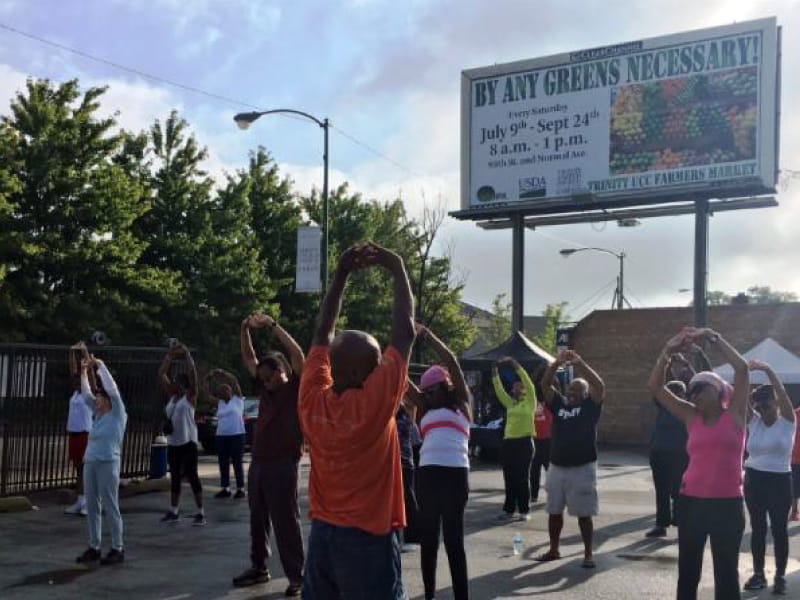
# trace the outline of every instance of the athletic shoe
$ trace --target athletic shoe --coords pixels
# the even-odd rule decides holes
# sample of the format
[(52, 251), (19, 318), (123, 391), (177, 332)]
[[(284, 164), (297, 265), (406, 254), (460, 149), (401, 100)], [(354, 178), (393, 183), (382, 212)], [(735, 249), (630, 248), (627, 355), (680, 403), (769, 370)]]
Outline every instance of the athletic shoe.
[(786, 595), (786, 579), (782, 576), (776, 576), (774, 582), (773, 591), (772, 589), (773, 594), (782, 595)]
[(99, 550), (90, 547), (81, 555), (76, 558), (76, 562), (81, 564), (85, 564), (101, 560), (101, 554)]
[(526, 522), (530, 520), (530, 515), (527, 513), (521, 513), (518, 518), (520, 521), (524, 521)]
[(114, 565), (122, 563), (124, 560), (124, 550), (117, 550), (112, 548), (105, 557), (100, 560), (100, 565)]
[(245, 587), (255, 585), (261, 583), (267, 583), (271, 578), (269, 571), (266, 567), (253, 567), (249, 568), (239, 575), (233, 578), (233, 585), (236, 587)]
[(504, 512), (499, 515), (498, 514), (497, 520), (501, 522), (509, 522), (513, 520), (514, 520), (514, 513), (509, 513), (504, 511)]
[(160, 520), (160, 522), (169, 524), (173, 524), (178, 523), (180, 519), (178, 514), (171, 511), (168, 511)]
[(231, 493), (228, 489), (224, 489), (214, 495), (214, 498), (220, 499), (224, 498), (228, 498), (231, 497)]
[(646, 533), (644, 537), (652, 538), (661, 537), (665, 537), (667, 534), (666, 528), (662, 527), (656, 526)]
[(80, 514), (86, 515), (86, 511), (85, 504), (77, 501), (75, 503), (64, 510), (64, 514), (73, 515), (82, 515)]
[(203, 526), (207, 524), (206, 518), (205, 518), (204, 514), (200, 513), (196, 513), (192, 518), (192, 525), (195, 526)]
[(401, 552), (404, 553), (408, 553), (417, 551), (418, 548), (417, 545), (408, 543), (403, 543), (401, 546)]
[(285, 596), (290, 597), (295, 597), (300, 596), (302, 588), (302, 583), (290, 583), (288, 587), (286, 588), (285, 592)]
[(241, 499), (246, 497), (246, 493), (242, 489), (238, 489), (233, 496), (234, 499)]
[(755, 573), (751, 577), (744, 585), (744, 590), (759, 590), (765, 588), (767, 584), (767, 581), (763, 574)]

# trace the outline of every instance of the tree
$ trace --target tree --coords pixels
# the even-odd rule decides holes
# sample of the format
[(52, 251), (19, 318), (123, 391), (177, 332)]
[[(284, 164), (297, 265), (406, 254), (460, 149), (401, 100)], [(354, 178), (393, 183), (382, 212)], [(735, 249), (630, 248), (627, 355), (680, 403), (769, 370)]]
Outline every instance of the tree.
[(511, 327), (512, 305), (510, 301), (506, 301), (506, 293), (500, 293), (492, 301), (490, 325), (486, 333), (488, 343), (490, 347), (495, 347), (507, 340), (511, 333)]
[[(366, 201), (358, 194), (350, 194), (347, 185), (342, 185), (330, 195), (331, 248), (330, 255), (332, 268), (340, 252), (353, 244), (372, 240), (394, 250), (403, 257), (417, 301), (417, 319), (431, 328), (457, 353), (470, 345), (474, 336), (474, 329), (469, 320), (460, 314), (460, 298), (463, 282), (453, 281), (450, 258), (434, 256), (431, 249), (438, 230), (435, 218), (420, 222), (408, 216), (401, 201), (386, 202)], [(372, 269), (353, 274), (349, 283), (340, 325), (372, 332), (383, 343), (388, 342), (392, 293), (390, 277), (379, 270)], [(312, 220), (319, 222), (321, 215), (321, 199), (316, 193), (302, 200), (303, 208)]]
[[(156, 121), (150, 130), (144, 156), (153, 158), (133, 168), (146, 175), (154, 195), (151, 209), (136, 221), (133, 229), (140, 238), (152, 240), (142, 258), (146, 263), (173, 271), (181, 282), (179, 301), (162, 306), (162, 313), (169, 335), (180, 338), (201, 349), (205, 359), (219, 366), (231, 367), (239, 364), (236, 334), (241, 318), (255, 309), (266, 307), (266, 301), (274, 292), (260, 264), (259, 243), (251, 224), (250, 193), (254, 182), (243, 173), (228, 177), (225, 187), (215, 192), (213, 181), (201, 167), (208, 153), (189, 131), (189, 124), (173, 111), (163, 123)], [(141, 149), (132, 140), (128, 145)]]
[[(457, 355), (470, 346), (474, 340), (477, 330), (468, 318), (461, 313), (459, 300), (465, 283), (464, 278), (454, 279), (451, 266), (452, 262), (450, 252), (441, 257), (433, 255), (433, 248), (446, 215), (445, 207), (440, 203), (436, 207), (424, 206), (420, 220), (407, 219), (406, 231), (412, 236), (415, 252), (408, 260), (409, 275), (416, 300), (416, 320), (424, 324), (439, 335)], [(416, 362), (423, 362), (422, 353), (424, 346), (415, 345), (415, 356)]]
[(709, 291), (707, 295), (707, 305), (714, 306), (736, 304), (763, 304), (795, 302), (799, 299), (795, 292), (773, 290), (768, 286), (755, 285), (749, 287), (746, 292), (741, 292), (735, 295), (731, 295), (721, 291)]
[(290, 179), (281, 178), (277, 165), (262, 147), (250, 155), (248, 169), (239, 172), (239, 177), (249, 180), (250, 227), (256, 237), (259, 267), (263, 277), (271, 283), (272, 293), (255, 299), (260, 310), (269, 310), (273, 317), (280, 319), (281, 323), (303, 347), (307, 347), (311, 340), (316, 313), (319, 307), (319, 294), (296, 293), (294, 289), (297, 245), (297, 229), (308, 222), (300, 202), (294, 194)]
[(759, 304), (778, 303), (796, 302), (799, 296), (794, 292), (773, 290), (768, 286), (753, 285), (746, 290), (751, 303)]
[(542, 314), (546, 319), (545, 326), (541, 333), (534, 337), (533, 341), (543, 349), (554, 356), (557, 354), (557, 338), (556, 333), (561, 324), (569, 320), (569, 316), (565, 312), (568, 302), (563, 301), (553, 304), (547, 304)]
[(709, 291), (707, 294), (707, 303), (709, 306), (722, 305), (726, 305), (731, 303), (731, 296), (721, 291)]
[(11, 112), (0, 124), (0, 264), (6, 276), (0, 291), (0, 328), (5, 339), (46, 342), (67, 342), (87, 337), (98, 328), (117, 341), (132, 331), (137, 339), (148, 339), (161, 330), (157, 306), (171, 301), (176, 291), (176, 282), (168, 271), (139, 262), (148, 243), (131, 235), (130, 225), (150, 208), (146, 187), (115, 161), (121, 151), (123, 136), (115, 130), (115, 120), (98, 118), (96, 114), (104, 88), (91, 88), (82, 93), (76, 80), (57, 85), (47, 80), (28, 80), (25, 91), (18, 93), (11, 103)]

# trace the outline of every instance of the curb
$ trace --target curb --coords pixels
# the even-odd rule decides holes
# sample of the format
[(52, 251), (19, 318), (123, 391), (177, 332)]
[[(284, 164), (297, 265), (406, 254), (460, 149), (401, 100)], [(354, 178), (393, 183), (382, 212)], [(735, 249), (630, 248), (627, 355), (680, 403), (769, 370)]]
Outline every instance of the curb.
[(33, 510), (33, 505), (27, 497), (19, 496), (10, 496), (6, 497), (0, 498), (0, 513), (6, 513), (25, 512)]

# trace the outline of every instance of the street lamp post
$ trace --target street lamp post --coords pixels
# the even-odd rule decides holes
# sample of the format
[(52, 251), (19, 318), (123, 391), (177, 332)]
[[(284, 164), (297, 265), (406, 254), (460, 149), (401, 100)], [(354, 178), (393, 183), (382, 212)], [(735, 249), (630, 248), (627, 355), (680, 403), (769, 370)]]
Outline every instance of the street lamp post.
[(580, 248), (566, 248), (559, 251), (562, 256), (567, 257), (578, 252), (589, 251), (595, 251), (610, 254), (618, 259), (619, 263), (619, 272), (617, 280), (617, 287), (614, 296), (614, 300), (615, 308), (619, 310), (623, 309), (625, 304), (631, 305), (623, 294), (624, 286), (624, 260), (626, 256), (624, 251), (618, 253), (608, 249), (596, 247), (582, 247)]
[(298, 115), (312, 121), (322, 128), (324, 133), (323, 174), (323, 189), (322, 193), (323, 201), (322, 229), (321, 270), (322, 296), (326, 292), (328, 284), (328, 261), (329, 239), (329, 186), (328, 182), (329, 170), (329, 147), (328, 143), (330, 122), (327, 118), (321, 120), (305, 112), (292, 109), (273, 109), (265, 111), (240, 113), (234, 116), (234, 120), (240, 129), (246, 130), (255, 121), (262, 116), (270, 114), (288, 113)]

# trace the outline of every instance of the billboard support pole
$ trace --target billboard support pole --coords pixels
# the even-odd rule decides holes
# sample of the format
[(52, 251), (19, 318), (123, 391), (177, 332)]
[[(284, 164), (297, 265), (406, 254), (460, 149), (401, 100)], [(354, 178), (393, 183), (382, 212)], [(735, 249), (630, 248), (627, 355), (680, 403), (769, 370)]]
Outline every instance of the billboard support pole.
[(512, 332), (523, 330), (524, 298), (524, 236), (525, 230), (524, 217), (520, 212), (512, 217), (512, 328)]
[(708, 264), (708, 243), (709, 205), (708, 200), (696, 200), (695, 205), (695, 231), (694, 284), (694, 327), (707, 327), (707, 286)]

